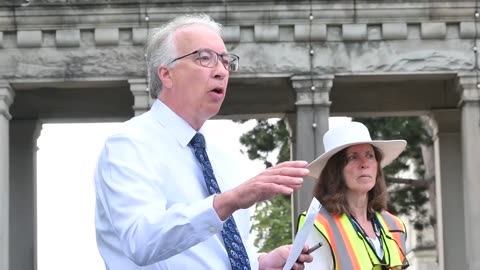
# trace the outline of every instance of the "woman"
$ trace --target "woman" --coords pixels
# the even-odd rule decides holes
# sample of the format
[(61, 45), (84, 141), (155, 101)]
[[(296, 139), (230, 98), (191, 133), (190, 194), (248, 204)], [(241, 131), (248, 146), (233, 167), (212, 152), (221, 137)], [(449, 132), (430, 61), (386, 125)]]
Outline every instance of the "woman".
[[(352, 122), (329, 130), (323, 137), (325, 152), (309, 165), (310, 175), (317, 180), (314, 190), (314, 195), (323, 205), (315, 221), (315, 227), (306, 243), (311, 246), (321, 242), (324, 246), (313, 252), (314, 261), (306, 265), (306, 269), (324, 270), (403, 269), (408, 268), (408, 262), (405, 256), (405, 248), (406, 230), (402, 221), (386, 211), (387, 191), (382, 168), (394, 160), (404, 149), (407, 142), (403, 140), (372, 141), (368, 129), (362, 124), (358, 122)], [(303, 224), (304, 214), (299, 219), (299, 225)]]

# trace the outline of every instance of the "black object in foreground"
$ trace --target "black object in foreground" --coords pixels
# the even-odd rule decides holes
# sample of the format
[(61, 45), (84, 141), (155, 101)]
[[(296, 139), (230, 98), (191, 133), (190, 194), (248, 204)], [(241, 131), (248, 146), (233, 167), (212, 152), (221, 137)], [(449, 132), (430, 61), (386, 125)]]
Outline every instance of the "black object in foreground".
[(309, 254), (311, 253), (322, 246), (323, 245), (320, 241), (319, 243), (313, 246), (304, 253)]

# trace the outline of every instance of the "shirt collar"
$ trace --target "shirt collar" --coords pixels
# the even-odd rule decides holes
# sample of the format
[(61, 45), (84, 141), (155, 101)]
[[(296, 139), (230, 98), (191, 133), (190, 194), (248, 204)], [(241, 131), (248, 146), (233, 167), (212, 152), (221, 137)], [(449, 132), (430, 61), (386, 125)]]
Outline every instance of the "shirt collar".
[[(187, 147), (190, 141), (197, 132), (187, 122), (168, 107), (168, 106), (158, 99), (156, 99), (150, 110), (153, 118), (161, 125), (167, 129), (175, 138), (182, 147)], [(202, 128), (198, 131), (201, 132)]]

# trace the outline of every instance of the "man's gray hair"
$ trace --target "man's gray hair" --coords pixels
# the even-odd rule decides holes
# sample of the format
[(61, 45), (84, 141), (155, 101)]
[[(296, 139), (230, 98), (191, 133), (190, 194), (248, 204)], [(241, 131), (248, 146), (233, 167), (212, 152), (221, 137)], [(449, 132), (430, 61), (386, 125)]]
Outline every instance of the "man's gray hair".
[(149, 39), (146, 45), (146, 55), (148, 78), (148, 87), (152, 98), (156, 99), (161, 91), (162, 84), (157, 71), (160, 66), (167, 66), (176, 64), (171, 62), (177, 57), (176, 45), (174, 35), (178, 29), (190, 26), (199, 25), (205, 26), (220, 35), (222, 26), (214, 21), (211, 17), (205, 14), (189, 14), (187, 15), (183, 15), (172, 20), (166, 24), (158, 28), (152, 29)]

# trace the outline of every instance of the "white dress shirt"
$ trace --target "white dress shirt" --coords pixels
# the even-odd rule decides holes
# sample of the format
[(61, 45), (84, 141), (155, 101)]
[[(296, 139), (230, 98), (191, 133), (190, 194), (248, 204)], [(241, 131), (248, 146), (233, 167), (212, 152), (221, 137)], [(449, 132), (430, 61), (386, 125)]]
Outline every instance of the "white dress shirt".
[(305, 263), (305, 270), (334, 270), (334, 263), (332, 254), (332, 250), (328, 242), (324, 236), (314, 227), (310, 233), (305, 243), (310, 247), (314, 246), (320, 242), (323, 244), (320, 248), (316, 250), (311, 253), (314, 259), (311, 263)]
[[(124, 123), (118, 132), (108, 138), (100, 156), (95, 175), (96, 199), (96, 231), (98, 248), (108, 270), (155, 269), (231, 269), (221, 234), (223, 223), (219, 218), (213, 207), (213, 197), (208, 194), (200, 165), (188, 144), (196, 132), (191, 126), (158, 99), (149, 111)], [(238, 161), (232, 159), (228, 153), (230, 149), (218, 149), (214, 141), (209, 141), (206, 135), (206, 149), (221, 191), (233, 188), (246, 179), (237, 179), (243, 175)], [(237, 211), (233, 215), (248, 253), (253, 269), (258, 269), (258, 258), (248, 240), (250, 214), (246, 209)]]

